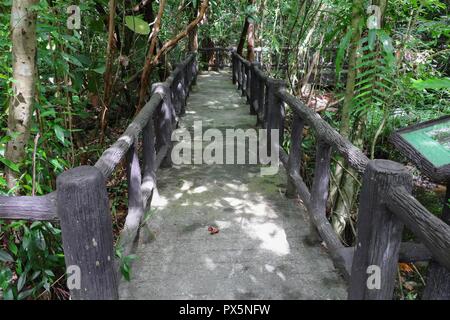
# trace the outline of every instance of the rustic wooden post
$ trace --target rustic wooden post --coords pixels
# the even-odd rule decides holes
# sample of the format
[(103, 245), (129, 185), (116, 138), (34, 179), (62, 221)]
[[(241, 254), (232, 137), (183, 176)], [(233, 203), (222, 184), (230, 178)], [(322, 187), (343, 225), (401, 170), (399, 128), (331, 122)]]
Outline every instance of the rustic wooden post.
[(294, 114), (292, 131), (291, 134), (291, 146), (289, 155), (288, 166), (288, 179), (287, 183), (286, 196), (289, 198), (294, 198), (297, 194), (297, 190), (295, 185), (290, 175), (300, 174), (301, 158), (301, 147), (303, 136), (304, 121), (296, 114)]
[(258, 86), (257, 97), (258, 107), (257, 114), (258, 112), (257, 121), (257, 125), (261, 125), (260, 124), (264, 127), (264, 117), (266, 90), (266, 86), (265, 81), (263, 78), (259, 78), (258, 81)]
[(267, 79), (267, 106), (266, 115), (267, 113), (266, 123), (268, 147), (268, 152), (270, 152), (272, 143), (271, 138), (271, 130), (279, 130), (279, 137), (278, 146), (279, 148), (282, 144), (284, 136), (284, 118), (285, 116), (284, 103), (282, 99), (280, 99), (277, 93), (285, 87), (285, 82), (281, 80)]
[[(437, 262), (433, 260), (429, 263), (427, 274), (427, 284), (423, 293), (422, 299), (427, 300), (450, 300), (450, 270), (441, 265)], [(444, 201), (444, 207), (442, 213), (442, 220), (450, 226), (450, 180), (447, 184), (446, 195)]]
[(232, 80), (234, 85), (236, 85), (237, 81), (237, 71), (236, 60), (235, 53), (233, 50), (231, 54), (232, 60)]
[(237, 71), (238, 81), (238, 90), (242, 90), (242, 62), (236, 54)]
[(131, 253), (140, 225), (141, 221), (144, 215), (144, 204), (142, 190), (141, 191), (142, 179), (141, 170), (137, 150), (137, 145), (138, 139), (136, 137), (132, 146), (128, 151), (127, 156), (127, 171), (128, 193), (128, 213), (126, 219), (124, 228), (121, 233), (120, 244), (123, 256), (127, 256)]
[(194, 56), (191, 67), (192, 67), (192, 80), (191, 85), (193, 86), (197, 85), (198, 66), (198, 53), (193, 53)]
[[(57, 179), (57, 210), (61, 226), (66, 266), (74, 268), (75, 272), (72, 276), (80, 276), (80, 288), (71, 288), (71, 298), (75, 300), (97, 300), (118, 299), (118, 284), (117, 273), (115, 269), (112, 224), (105, 179), (100, 170), (94, 167), (82, 166), (62, 173)], [(78, 269), (80, 273), (76, 274)]]
[(242, 77), (241, 92), (241, 96), (244, 97), (245, 97), (247, 88), (246, 89), (247, 81), (247, 67), (245, 61), (243, 61), (241, 62), (242, 66)]
[(144, 208), (148, 211), (148, 203), (151, 196), (152, 192), (156, 185), (156, 150), (155, 141), (154, 122), (152, 117), (143, 131), (143, 179), (142, 190), (144, 203), (143, 204)]
[(395, 162), (384, 160), (373, 160), (368, 163), (363, 180), (363, 185), (360, 197), (359, 217), (357, 227), (357, 240), (352, 267), (348, 299), (387, 300), (392, 299), (397, 271), (399, 250), (402, 238), (403, 223), (389, 211), (386, 205), (387, 194), (392, 186), (404, 186), (409, 192), (412, 188), (412, 178), (404, 166)]
[(246, 76), (247, 74), (246, 81), (246, 97), (247, 103), (251, 103), (250, 98), (251, 100), (251, 84), (253, 80), (252, 75), (252, 66), (250, 62), (246, 65)]
[(156, 151), (159, 152), (164, 146), (168, 146), (168, 151), (161, 165), (164, 168), (170, 168), (172, 165), (171, 157), (172, 145), (171, 137), (174, 129), (175, 123), (174, 117), (175, 117), (173, 105), (171, 100), (170, 89), (165, 83), (159, 83), (154, 85), (153, 92), (161, 95), (163, 99), (162, 100), (161, 105), (156, 116), (157, 121), (156, 128), (157, 126), (156, 135)]
[[(323, 141), (320, 140), (316, 142), (316, 152), (314, 174), (314, 178), (311, 190), (310, 210), (326, 219), (326, 209), (329, 190), (331, 159), (332, 147)], [(310, 236), (314, 239), (318, 238), (315, 227), (311, 224)]]
[(260, 68), (260, 63), (254, 61), (251, 65), (250, 75), (251, 75), (250, 96), (250, 101), (249, 99), (250, 107), (250, 114), (252, 115), (256, 115), (257, 113), (256, 109), (257, 111), (258, 85), (258, 77), (256, 74), (256, 69)]

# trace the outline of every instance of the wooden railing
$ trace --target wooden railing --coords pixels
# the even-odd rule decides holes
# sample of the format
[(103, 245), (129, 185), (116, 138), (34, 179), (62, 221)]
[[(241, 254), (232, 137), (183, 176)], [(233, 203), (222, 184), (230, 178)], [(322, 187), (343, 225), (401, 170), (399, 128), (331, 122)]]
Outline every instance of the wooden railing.
[[(152, 194), (156, 184), (156, 174), (161, 165), (171, 166), (171, 135), (177, 124), (177, 117), (185, 113), (186, 100), (189, 95), (191, 85), (195, 83), (198, 70), (196, 53), (190, 53), (184, 61), (179, 64), (164, 83), (158, 83), (153, 86), (151, 98), (122, 135), (110, 148), (106, 150), (94, 166), (81, 166), (65, 172), (57, 177), (57, 191), (45, 196), (37, 197), (0, 197), (0, 219), (12, 220), (47, 221), (60, 221), (66, 265), (79, 267), (81, 279), (81, 289), (71, 289), (71, 299), (118, 299), (118, 265), (115, 261), (112, 224), (106, 185), (107, 181), (125, 159), (127, 171), (128, 191), (128, 213), (124, 227), (120, 235), (118, 247), (124, 257), (129, 254), (135, 241), (144, 214), (150, 206)], [(141, 169), (138, 152), (142, 135), (143, 168)]]
[[(204, 60), (208, 61), (208, 67), (213, 68), (217, 70), (222, 69), (226, 67), (231, 67), (231, 49), (227, 48), (217, 48), (199, 48), (200, 57), (200, 61)], [(210, 61), (212, 57), (215, 61)]]
[[(259, 63), (251, 63), (233, 51), (232, 56), (232, 72), (233, 82), (246, 98), (250, 106), (250, 113), (257, 116), (258, 123), (269, 132), (273, 129), (279, 129), (280, 141), (274, 143), (278, 145), (280, 159), (286, 169), (288, 176), (287, 195), (298, 194), (306, 207), (313, 225), (326, 245), (336, 266), (349, 281), (348, 299), (392, 299), (398, 266), (398, 262), (409, 262), (434, 260), (448, 270), (439, 274), (433, 275), (436, 279), (427, 285), (425, 298), (438, 298), (448, 297), (450, 290), (448, 275), (450, 268), (450, 226), (429, 212), (411, 195), (412, 187), (412, 177), (405, 167), (398, 163), (387, 160), (370, 160), (347, 139), (343, 137), (316, 113), (286, 91), (284, 82), (269, 77), (262, 72)], [(333, 229), (326, 215), (326, 206), (329, 188), (332, 152), (336, 152), (346, 160), (347, 164), (363, 176), (362, 188), (359, 201), (359, 214), (357, 226), (357, 239), (355, 247), (345, 247)], [(316, 153), (313, 183), (310, 190), (300, 175), (303, 129), (307, 125), (316, 135)], [(285, 130), (285, 106), (292, 108), (293, 116), (291, 135), (291, 145), (289, 154), (281, 147)], [(380, 287), (369, 289), (367, 282), (373, 266), (379, 271)], [(411, 230), (422, 243), (402, 242), (402, 233), (404, 226)]]

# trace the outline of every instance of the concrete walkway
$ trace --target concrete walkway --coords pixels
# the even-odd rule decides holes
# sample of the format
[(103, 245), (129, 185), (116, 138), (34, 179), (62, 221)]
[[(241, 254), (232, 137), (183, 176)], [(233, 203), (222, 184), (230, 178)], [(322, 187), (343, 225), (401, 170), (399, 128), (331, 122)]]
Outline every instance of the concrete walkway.
[[(120, 294), (122, 299), (346, 299), (346, 287), (323, 248), (309, 246), (305, 240), (309, 227), (307, 216), (300, 205), (284, 196), (286, 177), (284, 171), (275, 176), (261, 176), (259, 165), (183, 165), (158, 172), (159, 196), (155, 201), (149, 222), (141, 232), (141, 237), (136, 254), (138, 258), (133, 266), (131, 282), (121, 282)], [(224, 132), (226, 128), (253, 128), (256, 121), (255, 117), (249, 115), (249, 108), (231, 83), (231, 75), (227, 72), (210, 72), (199, 75), (198, 84), (189, 98), (186, 116), (182, 118), (181, 126), (191, 131), (194, 121), (203, 120), (203, 129), (217, 128)], [(212, 236), (208, 231), (209, 226), (217, 227), (221, 232)]]

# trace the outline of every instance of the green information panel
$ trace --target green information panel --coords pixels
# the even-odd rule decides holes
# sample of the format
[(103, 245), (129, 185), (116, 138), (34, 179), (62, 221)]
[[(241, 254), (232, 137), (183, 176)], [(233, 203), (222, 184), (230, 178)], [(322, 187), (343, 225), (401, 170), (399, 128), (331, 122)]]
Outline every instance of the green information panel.
[(441, 167), (450, 164), (450, 118), (448, 121), (413, 131), (402, 133), (401, 136), (412, 146), (436, 167)]

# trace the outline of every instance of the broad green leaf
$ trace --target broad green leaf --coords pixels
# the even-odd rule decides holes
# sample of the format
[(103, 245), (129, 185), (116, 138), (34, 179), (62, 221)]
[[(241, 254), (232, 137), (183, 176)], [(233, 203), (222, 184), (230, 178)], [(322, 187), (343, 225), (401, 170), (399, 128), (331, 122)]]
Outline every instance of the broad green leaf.
[(0, 162), (1, 162), (11, 169), (12, 170), (16, 172), (20, 172), (19, 169), (18, 165), (14, 163), (10, 160), (5, 158), (0, 158)]
[(131, 30), (137, 33), (142, 35), (146, 35), (150, 34), (150, 27), (148, 23), (141, 18), (140, 17), (130, 16), (126, 16), (125, 19), (126, 26)]
[(95, 69), (93, 69), (93, 71), (99, 74), (103, 75), (105, 73), (106, 67), (105, 65), (101, 66), (100, 66)]
[(84, 67), (82, 63), (75, 57), (66, 53), (62, 52), (61, 54), (64, 59), (68, 62), (72, 64), (80, 67)]
[(54, 131), (58, 140), (60, 140), (63, 145), (65, 144), (65, 138), (64, 129), (59, 126), (60, 125), (55, 125), (54, 127)]
[(420, 80), (422, 79), (416, 80), (412, 80), (413, 82), (412, 87), (418, 90), (430, 89), (437, 90), (441, 90), (450, 89), (450, 78), (429, 78), (431, 79)]
[(23, 300), (30, 296), (33, 293), (34, 289), (30, 289), (26, 290), (22, 292), (20, 292), (18, 296), (18, 300)]
[(349, 28), (349, 29), (344, 37), (340, 42), (336, 58), (336, 72), (338, 79), (342, 69), (342, 67), (345, 54), (351, 39), (352, 33), (352, 28)]
[(2, 250), (0, 250), (0, 261), (5, 262), (14, 262), (14, 260), (12, 256), (8, 253)]
[(26, 272), (25, 272), (21, 274), (18, 280), (17, 285), (17, 289), (19, 293), (23, 288), (26, 282), (27, 276)]

